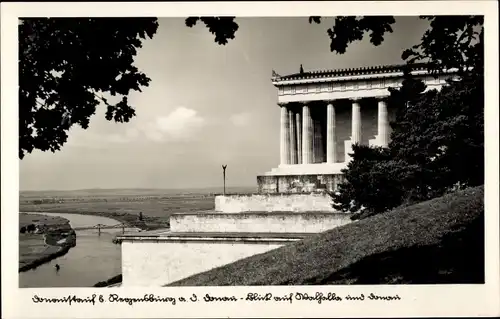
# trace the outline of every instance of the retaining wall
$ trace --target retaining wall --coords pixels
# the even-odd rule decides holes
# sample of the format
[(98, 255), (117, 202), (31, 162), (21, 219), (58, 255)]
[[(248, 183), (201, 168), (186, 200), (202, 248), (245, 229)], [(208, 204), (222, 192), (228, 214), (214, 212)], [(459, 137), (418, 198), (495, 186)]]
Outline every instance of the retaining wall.
[(217, 267), (225, 265), (250, 256), (266, 252), (297, 240), (297, 239), (268, 240), (264, 238), (259, 238), (249, 241), (246, 237), (241, 237), (195, 240), (166, 237), (160, 237), (155, 239), (142, 238), (137, 240), (131, 239), (122, 239), (122, 267), (123, 281), (121, 287), (159, 287)]
[(311, 212), (305, 213), (283, 212), (264, 213), (254, 212), (234, 214), (235, 213), (215, 213), (183, 214), (174, 214), (170, 216), (170, 227), (173, 232), (258, 232), (281, 233), (317, 233), (350, 223), (350, 214), (340, 213)]
[(241, 195), (215, 196), (215, 211), (227, 213), (237, 213), (253, 211), (260, 212), (277, 212), (281, 211), (304, 212), (316, 211), (335, 212), (335, 210), (332, 206), (332, 198), (327, 194), (265, 194), (261, 195)]

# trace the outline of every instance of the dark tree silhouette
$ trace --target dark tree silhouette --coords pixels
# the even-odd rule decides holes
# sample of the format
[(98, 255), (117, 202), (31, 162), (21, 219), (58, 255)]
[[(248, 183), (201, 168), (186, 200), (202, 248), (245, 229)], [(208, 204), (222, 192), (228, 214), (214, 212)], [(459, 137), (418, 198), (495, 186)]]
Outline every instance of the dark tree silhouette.
[(388, 150), (383, 150), (364, 147), (354, 147), (353, 160), (344, 172), (346, 181), (339, 186), (339, 190), (333, 197), (336, 208), (345, 211), (356, 211), (362, 207), (366, 208), (362, 213), (354, 215), (353, 219), (362, 218), (391, 209), (402, 204), (410, 204), (435, 197), (459, 188), (484, 184), (484, 80), (483, 76), (484, 64), (483, 56), (484, 50), (482, 17), (459, 16), (457, 17), (421, 17), (431, 21), (429, 30), (425, 32), (420, 43), (403, 52), (402, 58), (407, 60), (410, 65), (416, 62), (428, 62), (430, 72), (438, 72), (444, 69), (457, 68), (458, 72), (458, 79), (452, 79), (439, 91), (433, 90), (424, 92), (426, 88), (423, 82), (413, 79), (407, 68), (402, 87), (398, 89), (389, 89), (391, 94), (388, 100), (388, 107), (397, 110), (396, 119), (391, 125), (393, 130)]
[[(435, 69), (449, 67), (465, 69), (472, 65), (480, 65), (484, 55), (482, 42), (483, 32), (483, 16), (421, 16), (420, 18), (429, 21), (430, 27), (423, 35), (420, 42), (403, 52), (402, 57), (407, 63), (426, 62)], [(383, 43), (385, 34), (394, 32), (392, 27), (396, 21), (393, 16), (339, 16), (334, 19), (334, 25), (327, 29), (326, 33), (330, 39), (330, 50), (338, 54), (344, 54), (350, 44), (362, 40), (367, 35), (373, 45), (377, 46)], [(215, 42), (221, 44), (227, 44), (229, 39), (235, 39), (235, 33), (239, 27), (234, 17), (219, 18), (215, 17), (191, 17), (186, 19), (186, 25), (190, 27), (194, 26), (198, 20), (202, 20), (215, 36)], [(323, 24), (322, 17), (313, 16), (308, 19), (309, 23)]]
[(191, 27), (195, 26), (198, 21), (202, 21), (211, 33), (215, 35), (215, 42), (221, 45), (226, 45), (229, 39), (235, 39), (235, 34), (239, 27), (237, 23), (234, 21), (235, 17), (190, 17), (185, 20), (186, 26)]
[[(345, 53), (348, 45), (352, 42), (362, 40), (365, 32), (369, 32), (370, 41), (375, 45), (380, 45), (383, 41), (386, 32), (392, 32), (391, 25), (395, 23), (395, 19), (391, 16), (370, 16), (360, 17), (348, 16), (346, 17), (336, 17), (334, 26), (327, 30), (327, 35), (331, 38), (331, 43), (330, 47), (332, 52)], [(235, 34), (239, 27), (235, 20), (235, 17), (189, 17), (185, 22), (188, 27), (194, 26), (198, 20), (203, 21), (211, 33), (215, 35), (214, 41), (219, 44), (227, 44), (229, 39), (235, 39)], [(309, 23), (315, 23), (320, 24), (322, 21), (321, 17), (309, 17)]]
[[(89, 125), (89, 119), (95, 113), (97, 104), (103, 103), (107, 106), (106, 119), (118, 122), (128, 122), (135, 114), (135, 110), (129, 103), (127, 96), (131, 90), (139, 91), (150, 82), (149, 78), (135, 67), (133, 59), (141, 45), (143, 39), (152, 38), (158, 26), (156, 18), (22, 18), (19, 27), (19, 153), (20, 159), (35, 149), (56, 152), (67, 140), (67, 132), (72, 125), (77, 124), (86, 129)], [(103, 92), (117, 98), (117, 102), (112, 102), (103, 97)]]
[(30, 224), (26, 227), (26, 231), (29, 233), (31, 233), (35, 231), (36, 229), (35, 225), (34, 224)]

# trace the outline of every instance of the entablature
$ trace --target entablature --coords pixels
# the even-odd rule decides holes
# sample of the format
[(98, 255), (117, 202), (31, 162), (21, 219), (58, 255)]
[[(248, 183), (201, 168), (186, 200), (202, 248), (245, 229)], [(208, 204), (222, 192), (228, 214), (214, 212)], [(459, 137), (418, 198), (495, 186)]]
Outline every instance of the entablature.
[[(288, 85), (283, 85), (278, 87), (278, 102), (311, 101), (362, 98), (367, 98), (371, 97), (376, 98), (387, 96), (389, 88), (397, 88), (401, 86), (403, 81), (403, 74), (396, 76), (388, 76), (361, 80), (322, 82), (317, 82)], [(427, 90), (434, 89), (439, 89), (445, 84), (447, 79), (456, 75), (453, 74), (444, 74), (434, 75), (426, 73), (422, 73), (416, 77), (422, 81), (427, 85)]]

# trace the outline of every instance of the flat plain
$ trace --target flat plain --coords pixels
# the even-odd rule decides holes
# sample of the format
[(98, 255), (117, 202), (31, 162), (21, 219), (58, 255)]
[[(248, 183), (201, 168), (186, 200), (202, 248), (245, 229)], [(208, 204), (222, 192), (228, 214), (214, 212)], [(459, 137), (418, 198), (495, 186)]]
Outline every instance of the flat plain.
[[(42, 212), (87, 214), (113, 218), (131, 225), (147, 229), (163, 228), (168, 226), (170, 215), (176, 213), (193, 213), (214, 210), (214, 199), (217, 193), (221, 193), (219, 188), (207, 188), (205, 189), (177, 190), (145, 189), (98, 189), (67, 191), (26, 191), (20, 193), (19, 212)], [(255, 190), (250, 187), (228, 188), (228, 193), (250, 193)], [(137, 222), (141, 211), (143, 215), (144, 226)]]
[[(31, 212), (79, 214), (100, 216), (115, 219), (132, 227), (136, 227), (146, 230), (150, 230), (169, 227), (169, 216), (175, 213), (200, 212), (214, 210), (214, 199), (217, 193), (218, 188), (208, 188), (206, 189), (178, 190), (140, 189), (95, 189), (68, 191), (20, 191), (19, 206), (19, 229), (33, 223), (43, 224), (50, 228), (59, 228), (68, 221), (64, 218), (27, 214)], [(19, 239), (20, 267), (25, 267), (39, 260), (46, 259), (53, 255), (60, 253), (61, 247), (46, 244), (47, 235), (40, 233), (19, 233)], [(252, 192), (253, 188), (232, 188), (230, 192), (239, 194)], [(142, 211), (142, 220), (138, 217)]]

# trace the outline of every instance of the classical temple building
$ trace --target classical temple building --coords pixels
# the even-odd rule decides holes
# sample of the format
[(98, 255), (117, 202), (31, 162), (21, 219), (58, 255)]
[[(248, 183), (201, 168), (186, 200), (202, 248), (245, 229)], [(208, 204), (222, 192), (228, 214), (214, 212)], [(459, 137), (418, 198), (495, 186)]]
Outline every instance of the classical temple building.
[[(315, 192), (322, 189), (334, 190), (342, 177), (341, 169), (347, 166), (352, 144), (357, 143), (388, 146), (390, 131), (389, 123), (395, 111), (388, 109), (384, 99), (389, 93), (388, 88), (399, 86), (402, 81), (402, 66), (386, 66), (381, 67), (311, 72), (306, 72), (285, 76), (273, 74), (272, 82), (278, 91), (278, 104), (281, 109), (280, 165), (264, 175), (258, 177), (259, 194), (237, 194), (216, 196), (214, 211), (177, 213), (170, 215), (170, 228), (148, 232), (125, 234), (117, 237), (122, 243), (122, 285), (126, 287), (143, 286), (159, 286), (173, 283), (184, 278), (257, 254), (287, 245), (324, 231), (351, 223), (350, 214), (336, 211), (332, 206), (332, 198), (323, 192)], [(428, 74), (424, 66), (419, 66), (412, 71), (425, 81), (429, 89), (439, 88), (444, 84), (449, 72), (434, 77)]]
[[(386, 147), (389, 142), (391, 130), (389, 123), (394, 118), (395, 110), (388, 109), (386, 101), (391, 87), (395, 88), (401, 85), (403, 78), (403, 65), (393, 65), (375, 67), (305, 72), (282, 76), (273, 71), (272, 84), (277, 88), (278, 104), (281, 110), (280, 127), (280, 165), (263, 175), (257, 177), (259, 193), (301, 193), (325, 189), (333, 192), (342, 178), (341, 170), (346, 167), (350, 159), (349, 155), (352, 151), (352, 145), (356, 143)], [(425, 82), (427, 89), (439, 89), (454, 72), (445, 72), (435, 75), (429, 74), (425, 65), (417, 65), (412, 68), (412, 73)]]

